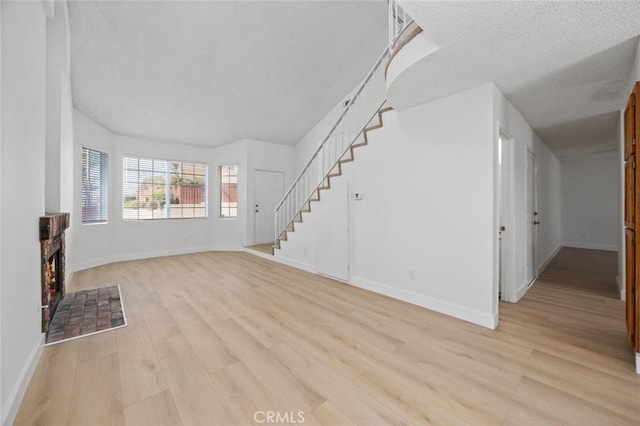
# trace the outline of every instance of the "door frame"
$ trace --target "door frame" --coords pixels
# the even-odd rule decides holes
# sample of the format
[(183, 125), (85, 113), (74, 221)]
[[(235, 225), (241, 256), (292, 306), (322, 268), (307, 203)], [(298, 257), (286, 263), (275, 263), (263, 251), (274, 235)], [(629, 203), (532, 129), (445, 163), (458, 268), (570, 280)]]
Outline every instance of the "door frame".
[[(527, 220), (525, 229), (526, 251), (525, 275), (528, 270), (527, 266), (530, 260), (532, 260), (531, 270), (533, 271), (533, 275), (531, 279), (527, 275), (527, 288), (531, 287), (537, 278), (538, 277), (537, 260), (538, 229), (536, 224), (528, 224), (529, 198), (529, 182), (528, 157), (529, 155), (533, 156), (533, 215), (532, 219), (535, 223), (537, 219), (537, 206), (538, 202), (537, 197), (537, 169), (536, 154), (530, 147), (526, 147), (525, 158), (525, 220)], [(529, 252), (531, 245), (529, 239), (529, 226), (533, 226), (533, 253)]]
[(253, 199), (251, 205), (251, 209), (253, 221), (253, 244), (256, 244), (257, 228), (257, 219), (255, 211), (255, 206), (257, 198), (257, 178), (256, 180), (257, 172), (278, 173), (282, 175), (282, 192), (284, 195), (285, 187), (285, 172), (277, 170), (257, 169), (253, 169)]
[(352, 181), (352, 176), (346, 173), (342, 175), (342, 179), (345, 179), (344, 186), (340, 183), (333, 187), (331, 191), (335, 191), (330, 198), (335, 197), (346, 197), (345, 205), (347, 209), (344, 211), (346, 222), (346, 238), (345, 242), (347, 246), (345, 251), (346, 261), (346, 269), (343, 276), (334, 275), (326, 271), (322, 271), (318, 266), (318, 258), (321, 256), (319, 248), (321, 246), (318, 238), (318, 234), (315, 235), (316, 248), (315, 270), (317, 274), (328, 277), (335, 280), (347, 283), (351, 283), (352, 271), (352, 264), (354, 257), (354, 250), (352, 226), (353, 222), (352, 217), (353, 208), (351, 203), (352, 201), (352, 190), (353, 186)]
[[(497, 120), (494, 151), (494, 181), (495, 185), (494, 206), (494, 299), (496, 303), (500, 300), (514, 302), (516, 292), (515, 285), (515, 264), (514, 248), (516, 247), (515, 234), (515, 198), (514, 194), (515, 182), (514, 163), (515, 139), (508, 131), (503, 123)], [(506, 205), (506, 216), (502, 222), (506, 229), (506, 234), (502, 239), (502, 244), (506, 248), (501, 252), (501, 245), (499, 233), (499, 228), (501, 220), (501, 199)], [(504, 268), (504, 283), (500, 289), (501, 268)], [(502, 165), (499, 159), (502, 153)], [(507, 255), (502, 259), (502, 253)], [(500, 152), (501, 144), (504, 149)], [(501, 299), (499, 293), (502, 289)], [(503, 144), (499, 143), (502, 138)], [(495, 312), (499, 311), (496, 306)]]

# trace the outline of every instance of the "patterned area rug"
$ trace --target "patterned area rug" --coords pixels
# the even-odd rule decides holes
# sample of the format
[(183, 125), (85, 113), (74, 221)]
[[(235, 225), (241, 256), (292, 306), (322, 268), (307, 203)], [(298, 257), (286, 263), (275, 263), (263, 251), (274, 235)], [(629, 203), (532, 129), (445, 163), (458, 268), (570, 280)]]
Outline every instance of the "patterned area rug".
[(60, 303), (50, 324), (46, 341), (46, 345), (55, 344), (127, 326), (125, 313), (121, 301), (121, 295), (119, 285), (89, 290), (84, 290), (72, 293), (67, 293)]

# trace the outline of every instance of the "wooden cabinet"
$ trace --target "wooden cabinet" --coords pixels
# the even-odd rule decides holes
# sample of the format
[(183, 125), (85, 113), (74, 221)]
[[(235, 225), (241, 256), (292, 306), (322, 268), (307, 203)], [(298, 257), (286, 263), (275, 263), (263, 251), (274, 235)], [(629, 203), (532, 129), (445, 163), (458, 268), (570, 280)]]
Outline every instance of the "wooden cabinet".
[(626, 318), (629, 346), (636, 351), (640, 353), (640, 260), (638, 256), (640, 252), (636, 235), (638, 231), (636, 222), (639, 216), (640, 200), (640, 175), (637, 171), (636, 157), (635, 153), (637, 133), (640, 125), (640, 109), (636, 104), (636, 100), (640, 98), (640, 82), (636, 82), (632, 93), (630, 94), (624, 114), (624, 149), (625, 167), (624, 202), (625, 242), (625, 266)]
[(624, 209), (624, 222), (626, 227), (635, 230), (635, 219), (636, 215), (635, 208), (635, 166), (636, 168), (635, 159), (635, 155), (631, 155), (625, 163), (625, 176)]
[[(627, 301), (636, 300), (636, 246), (635, 231), (626, 228), (625, 233), (625, 271), (626, 278), (625, 289)], [(635, 310), (635, 303), (626, 303), (626, 316), (629, 345), (634, 348), (637, 343), (637, 316)]]

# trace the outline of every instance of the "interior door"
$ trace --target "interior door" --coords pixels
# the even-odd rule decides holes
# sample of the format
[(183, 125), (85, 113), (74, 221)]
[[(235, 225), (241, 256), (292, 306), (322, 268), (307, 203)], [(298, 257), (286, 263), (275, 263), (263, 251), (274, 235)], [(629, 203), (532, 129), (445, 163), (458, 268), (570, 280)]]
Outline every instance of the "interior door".
[(259, 244), (274, 243), (274, 220), (275, 222), (274, 210), (278, 202), (282, 199), (284, 188), (284, 176), (282, 172), (263, 171), (255, 170), (254, 175), (254, 243)]
[(640, 265), (638, 258), (640, 251), (637, 246), (638, 241), (636, 237), (638, 212), (640, 205), (640, 173), (637, 173), (637, 168), (635, 151), (638, 132), (638, 125), (640, 121), (640, 109), (635, 105), (640, 94), (640, 82), (636, 82), (632, 93), (630, 94), (624, 114), (624, 122), (625, 138), (624, 142), (625, 174), (624, 206), (625, 238), (625, 314), (627, 326), (629, 347), (640, 353), (640, 294), (639, 279), (640, 273), (639, 269)]
[(625, 164), (625, 188), (624, 219), (625, 226), (635, 230), (635, 159), (635, 155), (631, 155), (627, 160)]
[(536, 267), (536, 233), (538, 224), (536, 206), (536, 181), (535, 154), (527, 148), (526, 155), (526, 208), (527, 234), (527, 281), (530, 285), (535, 279), (537, 274)]
[(625, 282), (626, 312), (625, 312), (627, 327), (629, 344), (632, 348), (636, 346), (636, 335), (638, 326), (637, 321), (637, 316), (634, 302), (636, 299), (636, 253), (635, 246), (636, 242), (635, 235), (635, 231), (630, 229), (625, 229), (625, 270), (626, 278)]
[(350, 248), (349, 203), (349, 181), (332, 188), (331, 194), (314, 213), (314, 220), (316, 224), (316, 269), (318, 273), (342, 280), (348, 281), (350, 277)]

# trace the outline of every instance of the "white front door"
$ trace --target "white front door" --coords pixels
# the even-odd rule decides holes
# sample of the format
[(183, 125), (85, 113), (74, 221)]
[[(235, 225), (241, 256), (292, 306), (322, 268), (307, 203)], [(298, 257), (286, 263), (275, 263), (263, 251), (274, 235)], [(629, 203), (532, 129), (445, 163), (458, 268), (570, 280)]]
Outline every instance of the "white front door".
[(283, 196), (284, 186), (284, 177), (282, 172), (276, 172), (255, 170), (254, 175), (254, 219), (254, 244), (260, 244), (273, 243), (275, 233), (274, 226), (274, 209)]
[(536, 268), (536, 233), (538, 221), (536, 208), (536, 179), (535, 154), (527, 148), (526, 157), (526, 207), (527, 251), (527, 283), (531, 284), (536, 277), (537, 273)]

